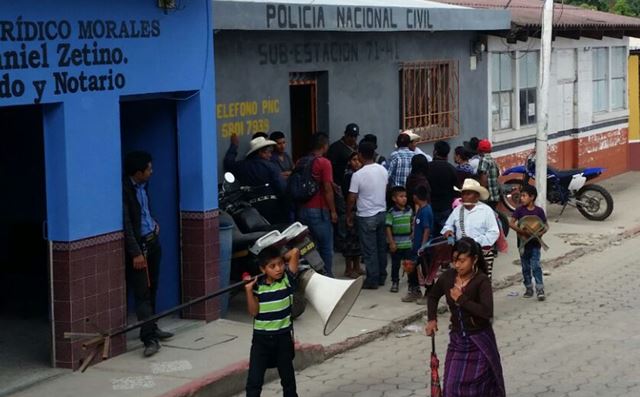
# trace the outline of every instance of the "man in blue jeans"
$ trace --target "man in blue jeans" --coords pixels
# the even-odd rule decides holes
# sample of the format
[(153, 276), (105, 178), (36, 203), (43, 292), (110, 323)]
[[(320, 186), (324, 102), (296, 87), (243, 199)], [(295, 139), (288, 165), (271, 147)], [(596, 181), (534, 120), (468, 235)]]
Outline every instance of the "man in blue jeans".
[(321, 132), (317, 132), (312, 137), (311, 155), (314, 156), (312, 167), (312, 176), (318, 183), (320, 188), (312, 198), (300, 206), (298, 213), (299, 220), (309, 228), (318, 248), (319, 253), (324, 263), (325, 275), (329, 277), (333, 277), (332, 267), (333, 255), (333, 229), (332, 224), (337, 222), (337, 216), (334, 198), (332, 163), (324, 157), (329, 147), (329, 139), (327, 135)]
[(375, 289), (384, 285), (387, 275), (387, 246), (385, 230), (386, 226), (386, 188), (388, 177), (387, 169), (374, 161), (375, 155), (375, 145), (366, 141), (359, 144), (358, 153), (363, 167), (353, 174), (347, 200), (347, 225), (352, 227), (354, 223), (354, 206), (357, 210), (358, 232), (367, 274), (363, 289)]

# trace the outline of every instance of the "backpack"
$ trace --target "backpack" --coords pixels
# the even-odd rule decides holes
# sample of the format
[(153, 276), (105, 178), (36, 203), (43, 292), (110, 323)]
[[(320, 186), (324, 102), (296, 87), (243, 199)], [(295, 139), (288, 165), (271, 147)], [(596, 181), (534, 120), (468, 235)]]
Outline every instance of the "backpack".
[(312, 167), (316, 157), (312, 155), (309, 155), (302, 158), (297, 162), (293, 171), (287, 181), (287, 193), (295, 203), (305, 203), (311, 199), (320, 189), (320, 184), (312, 177)]

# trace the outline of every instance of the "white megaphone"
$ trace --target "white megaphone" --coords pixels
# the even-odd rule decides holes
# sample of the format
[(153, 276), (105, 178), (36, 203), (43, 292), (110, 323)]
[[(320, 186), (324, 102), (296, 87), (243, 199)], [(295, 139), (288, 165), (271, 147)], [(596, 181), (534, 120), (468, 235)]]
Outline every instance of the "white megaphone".
[[(339, 280), (320, 275), (311, 268), (300, 269), (296, 293), (304, 294), (304, 298), (311, 303), (320, 316), (324, 326), (323, 335), (328, 335), (336, 329), (344, 319), (354, 304), (363, 286), (364, 278), (361, 276), (354, 280)], [(256, 241), (249, 251), (257, 256), (261, 250), (269, 246), (281, 246), (290, 241), (301, 243), (303, 256), (314, 259), (315, 245), (308, 237), (308, 228), (297, 222), (281, 233), (275, 230), (266, 234)]]
[(327, 336), (337, 328), (347, 315), (354, 304), (362, 288), (364, 280), (362, 276), (354, 280), (339, 280), (320, 275), (312, 269), (307, 269), (301, 273), (298, 280), (299, 286), (304, 292), (305, 298), (309, 301), (320, 316), (324, 325), (323, 335)]

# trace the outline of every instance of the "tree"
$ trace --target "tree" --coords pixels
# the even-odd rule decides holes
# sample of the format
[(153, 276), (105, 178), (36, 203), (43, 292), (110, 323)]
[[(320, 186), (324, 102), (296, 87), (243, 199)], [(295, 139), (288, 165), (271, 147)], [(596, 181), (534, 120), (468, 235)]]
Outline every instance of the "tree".
[(612, 9), (614, 13), (622, 15), (631, 16), (635, 15), (627, 2), (627, 0), (617, 0)]
[(557, 3), (561, 3), (575, 5), (585, 8), (602, 11), (615, 13), (617, 14), (631, 16), (640, 16), (640, 0), (553, 0)]

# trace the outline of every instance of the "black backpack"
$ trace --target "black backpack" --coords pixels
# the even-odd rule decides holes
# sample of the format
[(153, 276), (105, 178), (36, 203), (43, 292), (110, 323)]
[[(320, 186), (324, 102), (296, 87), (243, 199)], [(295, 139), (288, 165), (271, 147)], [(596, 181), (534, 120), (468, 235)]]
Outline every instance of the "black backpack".
[(320, 189), (319, 183), (312, 177), (312, 167), (316, 157), (313, 155), (308, 155), (298, 160), (294, 169), (287, 182), (287, 193), (295, 203), (304, 203), (310, 200)]

